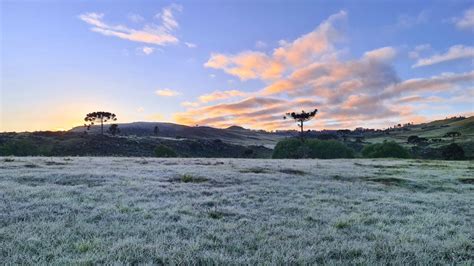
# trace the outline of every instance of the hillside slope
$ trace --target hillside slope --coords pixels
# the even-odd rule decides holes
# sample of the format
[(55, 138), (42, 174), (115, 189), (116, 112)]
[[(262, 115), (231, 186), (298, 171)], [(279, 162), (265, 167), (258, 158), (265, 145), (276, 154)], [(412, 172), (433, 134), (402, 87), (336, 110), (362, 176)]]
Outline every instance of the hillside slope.
[[(128, 136), (132, 135), (139, 136), (155, 136), (154, 129), (156, 125), (159, 129), (157, 137), (168, 138), (208, 139), (211, 140), (219, 139), (225, 142), (243, 145), (262, 145), (272, 148), (278, 140), (290, 135), (275, 134), (268, 132), (245, 129), (241, 127), (235, 126), (224, 129), (202, 126), (193, 127), (171, 123), (153, 122), (135, 122), (131, 123), (119, 123), (118, 125), (122, 135)], [(89, 130), (90, 133), (100, 133), (100, 126), (96, 125)], [(70, 130), (72, 132), (84, 132), (84, 127), (76, 127)], [(108, 125), (103, 128), (107, 129)]]

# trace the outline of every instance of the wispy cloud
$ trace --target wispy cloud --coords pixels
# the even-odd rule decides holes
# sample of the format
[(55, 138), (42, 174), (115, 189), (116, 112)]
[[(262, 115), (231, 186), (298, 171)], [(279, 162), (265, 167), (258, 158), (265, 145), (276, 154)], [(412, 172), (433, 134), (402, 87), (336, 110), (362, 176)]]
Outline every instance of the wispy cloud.
[(419, 59), (422, 53), (431, 49), (431, 45), (429, 44), (419, 44), (421, 45), (417, 45), (413, 50), (408, 53), (409, 58), (414, 59)]
[(145, 47), (141, 47), (140, 49), (145, 55), (149, 55), (153, 53), (155, 49), (156, 48), (146, 46)]
[[(173, 12), (182, 10), (177, 6), (174, 5), (164, 8), (158, 17), (161, 21), (161, 24), (152, 24), (154, 23), (147, 24), (141, 29), (135, 29), (122, 25), (112, 25), (104, 22), (104, 13), (85, 13), (78, 16), (83, 21), (92, 26), (91, 30), (106, 36), (111, 36), (135, 42), (151, 44), (163, 46), (180, 42), (176, 36), (175, 36), (173, 31), (178, 28), (178, 23), (174, 17)], [(139, 17), (133, 17), (136, 19)]]
[(143, 22), (145, 20), (141, 15), (132, 13), (127, 16), (127, 17), (131, 22), (138, 23)]
[(470, 46), (459, 45), (455, 45), (450, 47), (446, 53), (440, 54), (436, 54), (430, 57), (424, 58), (419, 58), (416, 63), (412, 66), (413, 68), (432, 65), (441, 63), (454, 60), (466, 58), (470, 58), (474, 57), (474, 47)]
[(458, 29), (465, 30), (469, 30), (474, 31), (474, 7), (472, 7), (464, 11), (464, 13), (462, 17), (454, 18), (452, 20)]
[(188, 42), (185, 42), (185, 45), (189, 48), (195, 48), (198, 46), (196, 44)]
[(267, 43), (263, 41), (260, 40), (255, 43), (255, 48), (260, 49), (266, 48), (267, 47)]
[(429, 11), (427, 10), (421, 10), (417, 15), (413, 15), (403, 14), (399, 16), (398, 17), (396, 26), (400, 28), (410, 28), (416, 25), (427, 23), (429, 18)]
[(227, 91), (215, 91), (209, 94), (205, 94), (201, 96), (198, 98), (200, 102), (205, 103), (214, 102), (212, 101), (222, 100), (235, 97), (241, 97), (246, 95), (248, 94), (241, 91), (235, 90), (229, 90)]
[(177, 91), (166, 88), (164, 89), (159, 89), (155, 91), (156, 95), (166, 97), (172, 97), (180, 95), (181, 93)]

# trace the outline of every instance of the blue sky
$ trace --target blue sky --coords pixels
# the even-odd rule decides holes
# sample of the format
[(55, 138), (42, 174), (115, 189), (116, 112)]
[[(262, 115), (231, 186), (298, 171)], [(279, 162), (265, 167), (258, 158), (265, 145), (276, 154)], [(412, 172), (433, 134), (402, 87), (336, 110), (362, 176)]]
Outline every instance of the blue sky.
[(315, 129), (329, 128), (384, 127), (400, 122), (419, 122), (447, 116), (473, 114), (474, 52), (474, 5), (468, 1), (183, 1), (170, 2), (147, 1), (1, 1), (1, 112), (0, 131), (67, 129), (80, 124), (87, 111), (106, 110), (116, 113), (120, 122), (141, 121), (163, 121), (224, 127), (234, 124), (252, 128), (279, 129), (295, 127), (291, 123), (280, 119), (286, 111), (317, 108), (321, 111), (311, 126)]

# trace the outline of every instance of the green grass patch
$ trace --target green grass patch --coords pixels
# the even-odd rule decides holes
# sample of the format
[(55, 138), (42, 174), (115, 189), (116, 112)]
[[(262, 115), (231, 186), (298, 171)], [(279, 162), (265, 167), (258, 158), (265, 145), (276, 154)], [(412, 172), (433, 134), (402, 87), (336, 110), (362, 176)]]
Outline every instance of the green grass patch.
[(180, 181), (184, 183), (200, 183), (207, 182), (208, 180), (207, 178), (194, 176), (189, 174), (185, 174), (181, 176)]
[(294, 175), (304, 175), (307, 173), (301, 170), (288, 168), (284, 168), (286, 169), (281, 169), (278, 171), (285, 174)]
[(265, 168), (259, 167), (251, 167), (253, 168), (249, 168), (241, 170), (238, 172), (245, 173), (252, 173), (259, 174), (270, 173), (270, 170)]

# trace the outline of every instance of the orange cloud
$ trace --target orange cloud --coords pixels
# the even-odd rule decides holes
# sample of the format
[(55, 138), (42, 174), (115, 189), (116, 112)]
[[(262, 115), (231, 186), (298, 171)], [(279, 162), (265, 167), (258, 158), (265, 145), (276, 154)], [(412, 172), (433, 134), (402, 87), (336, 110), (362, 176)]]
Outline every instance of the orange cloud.
[(166, 88), (164, 89), (159, 89), (155, 91), (156, 95), (166, 97), (173, 97), (182, 94), (177, 91)]
[[(309, 110), (318, 107), (317, 119), (308, 125), (318, 128), (349, 128), (364, 125), (379, 126), (387, 126), (404, 121), (421, 121), (427, 118), (415, 115), (418, 110), (412, 105), (429, 102), (433, 104), (441, 104), (447, 100), (428, 94), (443, 92), (453, 95), (462, 87), (466, 93), (465, 85), (474, 80), (474, 72), (451, 74), (442, 74), (434, 77), (413, 79), (401, 81), (392, 64), (397, 52), (395, 48), (388, 46), (365, 52), (358, 59), (342, 60), (337, 57), (344, 50), (336, 50), (334, 43), (343, 38), (336, 24), (345, 20), (347, 14), (342, 11), (326, 19), (313, 31), (289, 42), (285, 41), (270, 54), (257, 51), (246, 51), (232, 55), (213, 53), (204, 66), (222, 70), (241, 79), (259, 79), (266, 84), (262, 89), (250, 93), (237, 90), (210, 93), (200, 96), (197, 101), (200, 105), (190, 105), (186, 111), (176, 114), (174, 118), (178, 123), (207, 125), (219, 127), (223, 127), (236, 124), (250, 128), (277, 129), (294, 128), (294, 123), (282, 119), (284, 113), (291, 111)], [(220, 100), (226, 100), (225, 103), (211, 104)], [(242, 95), (248, 97), (241, 100)]]
[(209, 94), (205, 94), (201, 96), (198, 98), (200, 102), (205, 103), (226, 99), (234, 97), (239, 97), (247, 95), (245, 94), (247, 93), (236, 90), (230, 90), (226, 91), (215, 91)]

